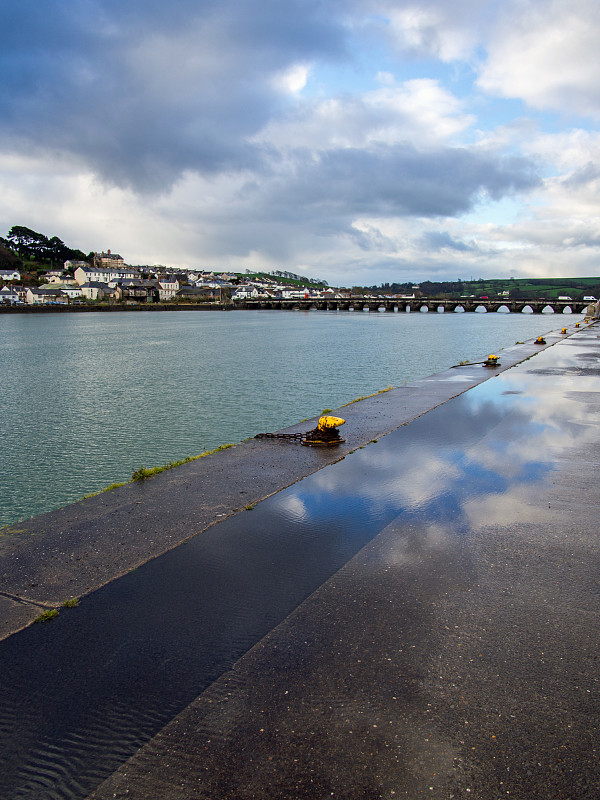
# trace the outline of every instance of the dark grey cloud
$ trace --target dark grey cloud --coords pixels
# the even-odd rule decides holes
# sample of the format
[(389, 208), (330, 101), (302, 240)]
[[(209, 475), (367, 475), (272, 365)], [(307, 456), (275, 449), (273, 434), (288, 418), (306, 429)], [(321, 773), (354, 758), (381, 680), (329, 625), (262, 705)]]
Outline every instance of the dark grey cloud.
[(477, 247), (455, 239), (446, 231), (430, 231), (424, 233), (421, 239), (426, 250), (436, 252), (447, 249), (464, 252), (470, 252), (478, 250)]
[(248, 141), (286, 102), (267, 78), (299, 60), (337, 60), (345, 57), (346, 30), (336, 1), (325, 6), (318, 0), (240, 0), (218, 3), (201, 0), (115, 2), (111, 0), (67, 0), (43, 3), (26, 0), (4, 4), (0, 16), (0, 139), (15, 147), (56, 151), (80, 160), (108, 182), (140, 189), (165, 189), (186, 170), (213, 173), (226, 170), (257, 169), (269, 154)]
[[(281, 164), (279, 172), (248, 181), (240, 188), (234, 201), (203, 210), (202, 219), (208, 230), (203, 242), (212, 256), (225, 251), (237, 257), (249, 256), (253, 252), (283, 263), (302, 253), (319, 253), (322, 249), (335, 251), (344, 243), (377, 261), (387, 253), (397, 253), (403, 243), (379, 230), (378, 220), (411, 217), (437, 219), (441, 216), (457, 216), (470, 209), (485, 195), (497, 198), (518, 191), (530, 190), (540, 183), (529, 161), (502, 158), (448, 146), (424, 153), (404, 144), (403, 146), (378, 146), (370, 151), (348, 148), (317, 154), (311, 151), (296, 151), (291, 161)], [(409, 247), (420, 246), (424, 252), (477, 250), (442, 231), (423, 235), (416, 227)]]
[(533, 162), (519, 158), (503, 158), (461, 148), (443, 147), (433, 150), (420, 151), (409, 145), (390, 145), (369, 149), (347, 148), (323, 152), (317, 159), (311, 154), (297, 154), (293, 177), (287, 174), (281, 183), (273, 185), (273, 194), (269, 204), (281, 208), (287, 203), (294, 205), (290, 213), (301, 219), (305, 217), (326, 219), (339, 215), (344, 217), (369, 216), (455, 216), (470, 210), (475, 202), (484, 194), (496, 200), (516, 192), (528, 191), (540, 184)]

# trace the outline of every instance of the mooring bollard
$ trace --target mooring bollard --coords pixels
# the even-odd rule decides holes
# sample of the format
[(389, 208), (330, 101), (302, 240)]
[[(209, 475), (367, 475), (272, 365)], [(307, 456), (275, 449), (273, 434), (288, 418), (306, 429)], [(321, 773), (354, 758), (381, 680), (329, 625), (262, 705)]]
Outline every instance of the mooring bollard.
[(307, 432), (304, 439), (302, 439), (301, 444), (306, 446), (329, 447), (343, 443), (345, 440), (340, 436), (338, 427), (346, 423), (344, 419), (332, 416), (322, 416), (319, 420), (317, 427), (312, 430)]

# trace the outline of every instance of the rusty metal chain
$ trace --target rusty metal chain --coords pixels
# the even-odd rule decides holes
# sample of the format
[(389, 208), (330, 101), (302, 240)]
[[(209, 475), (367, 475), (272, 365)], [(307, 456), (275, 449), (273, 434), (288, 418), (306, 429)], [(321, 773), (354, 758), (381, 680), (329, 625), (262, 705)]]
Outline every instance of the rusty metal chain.
[(260, 433), (253, 437), (258, 439), (263, 438), (282, 439), (299, 440), (303, 439), (308, 434), (304, 433)]

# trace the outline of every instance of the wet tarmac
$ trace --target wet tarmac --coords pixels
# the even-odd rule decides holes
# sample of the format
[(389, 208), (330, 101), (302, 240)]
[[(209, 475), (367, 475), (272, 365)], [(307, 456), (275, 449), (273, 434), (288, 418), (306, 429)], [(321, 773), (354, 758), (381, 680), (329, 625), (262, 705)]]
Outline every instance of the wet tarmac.
[(469, 390), (373, 442), (346, 451), (345, 457), (92, 593), (49, 625), (36, 625), (0, 643), (2, 669), (0, 798), (19, 798), (223, 798), (528, 797), (593, 798), (600, 792), (597, 738), (599, 717), (597, 624), (600, 611), (597, 478), (599, 465), (600, 339), (596, 325), (471, 389), (469, 373), (447, 372), (436, 385), (466, 384)]

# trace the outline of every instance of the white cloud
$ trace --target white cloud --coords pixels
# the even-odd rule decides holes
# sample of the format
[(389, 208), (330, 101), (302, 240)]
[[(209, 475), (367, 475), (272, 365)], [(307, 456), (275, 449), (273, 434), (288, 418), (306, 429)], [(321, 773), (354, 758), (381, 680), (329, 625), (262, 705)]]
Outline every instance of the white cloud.
[(283, 150), (305, 147), (319, 151), (341, 147), (367, 147), (374, 143), (393, 144), (407, 142), (413, 142), (419, 149), (452, 139), (465, 130), (474, 122), (474, 117), (466, 112), (463, 103), (433, 79), (414, 79), (395, 86), (387, 86), (358, 95), (337, 97), (315, 102), (305, 101), (287, 115), (270, 121), (253, 140), (271, 145)]
[(396, 47), (403, 51), (407, 51), (426, 56), (438, 58), (445, 63), (461, 59), (468, 59), (475, 45), (476, 37), (474, 28), (466, 23), (469, 17), (477, 16), (477, 4), (456, 2), (451, 5), (444, 3), (425, 2), (420, 4), (388, 5), (387, 10), (391, 35)]
[(490, 527), (506, 527), (529, 524), (557, 523), (557, 515), (555, 510), (541, 509), (539, 504), (532, 504), (530, 497), (530, 487), (514, 487), (500, 494), (492, 494), (465, 502), (463, 510), (468, 520), (469, 527), (476, 531)]
[(573, 0), (567, 4), (562, 0), (552, 0), (543, 3), (530, 0), (504, 4), (493, 35), (487, 46), (488, 54), (478, 81), (481, 90), (505, 98), (521, 98), (534, 108), (555, 110), (561, 113), (574, 113), (600, 118), (600, 64), (597, 53), (600, 36), (600, 5), (594, 0)]
[(294, 64), (281, 72), (277, 73), (273, 79), (273, 83), (278, 90), (292, 94), (296, 94), (302, 91), (306, 85), (310, 69), (308, 65), (304, 64)]

